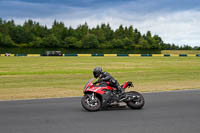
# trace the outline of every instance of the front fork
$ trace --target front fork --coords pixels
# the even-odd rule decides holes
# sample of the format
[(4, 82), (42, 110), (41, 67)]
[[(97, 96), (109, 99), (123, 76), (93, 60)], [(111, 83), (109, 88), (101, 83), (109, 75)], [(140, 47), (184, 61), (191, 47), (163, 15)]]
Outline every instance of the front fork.
[(95, 98), (95, 93), (92, 93), (91, 100), (94, 100)]

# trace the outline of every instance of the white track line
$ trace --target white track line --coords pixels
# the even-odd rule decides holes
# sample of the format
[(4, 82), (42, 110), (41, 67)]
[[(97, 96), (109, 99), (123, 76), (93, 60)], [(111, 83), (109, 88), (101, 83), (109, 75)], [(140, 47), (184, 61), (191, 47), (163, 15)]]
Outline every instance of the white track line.
[[(45, 100), (49, 100), (64, 99), (77, 98), (81, 98), (81, 96), (75, 96), (71, 97), (67, 97), (55, 98), (49, 98), (35, 99), (29, 99), (15, 100), (0, 100), (0, 102), (8, 102), (23, 101), (30, 101)], [(142, 94), (146, 94), (159, 93), (163, 93), (176, 92), (180, 92), (195, 91), (200, 91), (200, 89), (186, 89), (182, 90), (173, 90), (165, 91), (151, 92), (141, 92)]]
[(200, 89), (182, 89), (184, 90), (179, 89), (181, 90), (172, 90), (162, 91), (148, 92), (140, 92), (144, 94), (158, 93), (162, 93), (175, 92), (181, 92), (194, 91), (200, 91)]

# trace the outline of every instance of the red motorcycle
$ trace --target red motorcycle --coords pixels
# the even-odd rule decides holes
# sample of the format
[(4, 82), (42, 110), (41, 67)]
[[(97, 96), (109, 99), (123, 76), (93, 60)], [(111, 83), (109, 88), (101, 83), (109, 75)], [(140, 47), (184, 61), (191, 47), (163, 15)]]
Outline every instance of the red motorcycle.
[[(145, 101), (143, 95), (135, 91), (126, 92), (122, 95), (118, 92), (116, 88), (109, 86), (109, 82), (93, 83), (93, 80), (95, 79), (90, 79), (87, 83), (84, 88), (84, 95), (81, 100), (81, 103), (84, 109), (88, 111), (97, 111), (103, 108), (110, 107), (121, 107), (119, 106), (125, 103), (125, 106), (127, 106), (133, 109), (141, 109), (144, 105)], [(121, 87), (125, 89), (129, 87), (133, 87), (133, 86), (132, 82), (128, 81), (130, 82), (125, 82)]]

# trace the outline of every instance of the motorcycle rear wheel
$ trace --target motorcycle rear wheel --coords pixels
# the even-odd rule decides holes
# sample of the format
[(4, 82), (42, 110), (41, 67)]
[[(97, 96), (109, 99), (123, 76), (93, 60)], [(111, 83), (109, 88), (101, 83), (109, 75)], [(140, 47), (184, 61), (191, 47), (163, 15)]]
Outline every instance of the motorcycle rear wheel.
[(145, 103), (144, 97), (142, 96), (143, 95), (135, 91), (130, 91), (132, 92), (128, 92), (128, 93), (133, 95), (134, 96), (138, 97), (138, 99), (130, 101), (127, 102), (127, 106), (133, 109), (139, 109), (143, 108), (143, 107)]
[(82, 106), (85, 110), (90, 111), (92, 112), (97, 111), (101, 109), (101, 102), (99, 98), (95, 96), (93, 102), (91, 99), (91, 95), (93, 94), (86, 94), (82, 97), (81, 102)]

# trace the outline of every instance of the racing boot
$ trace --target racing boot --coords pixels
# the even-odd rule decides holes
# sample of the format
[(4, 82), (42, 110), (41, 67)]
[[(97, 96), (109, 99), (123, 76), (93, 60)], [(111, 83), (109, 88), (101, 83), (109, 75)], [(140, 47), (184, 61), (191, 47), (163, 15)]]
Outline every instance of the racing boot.
[(120, 97), (124, 97), (123, 96), (125, 93), (125, 89), (123, 88), (119, 85), (117, 88), (119, 92)]

